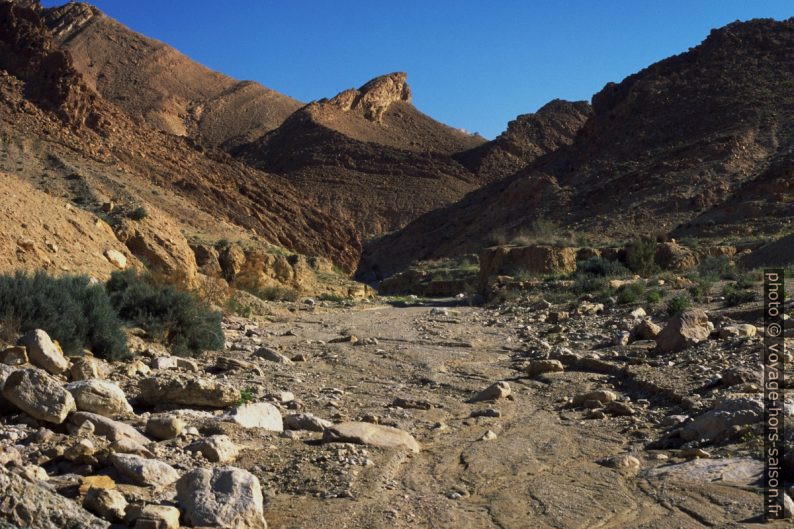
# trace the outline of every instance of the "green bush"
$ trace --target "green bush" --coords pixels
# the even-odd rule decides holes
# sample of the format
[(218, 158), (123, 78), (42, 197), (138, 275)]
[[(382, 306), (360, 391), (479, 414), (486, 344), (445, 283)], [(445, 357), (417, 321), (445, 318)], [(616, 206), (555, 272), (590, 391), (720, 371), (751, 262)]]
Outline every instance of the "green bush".
[(145, 219), (148, 215), (147, 210), (143, 207), (138, 207), (133, 210), (129, 212), (128, 217), (132, 220), (139, 221)]
[(277, 286), (271, 286), (267, 287), (258, 287), (250, 289), (246, 288), (244, 289), (262, 300), (271, 301), (286, 301), (293, 302), (298, 300), (299, 296), (299, 292), (293, 288)]
[(589, 259), (577, 262), (576, 267), (576, 274), (584, 274), (589, 276), (604, 277), (620, 277), (632, 274), (623, 264), (615, 261), (610, 261), (600, 257), (594, 257)]
[(106, 286), (112, 304), (116, 309), (120, 317), (131, 324), (141, 327), (150, 335), (160, 340), (170, 348), (173, 354), (184, 356), (191, 356), (209, 349), (217, 349), (223, 346), (224, 337), (220, 323), (221, 314), (210, 309), (208, 305), (194, 295), (167, 284), (156, 284), (150, 275), (138, 275), (133, 269), (114, 273)]
[(636, 303), (643, 295), (645, 291), (645, 287), (642, 283), (636, 282), (638, 283), (631, 283), (620, 286), (617, 291), (617, 302), (620, 304)]
[(323, 293), (318, 296), (317, 300), (322, 301), (335, 302), (340, 303), (346, 301), (348, 298), (338, 294), (330, 293)]
[(41, 271), (31, 275), (20, 272), (12, 276), (0, 276), (0, 314), (7, 337), (11, 342), (11, 334), (22, 334), (34, 329), (42, 329), (59, 342), (66, 355), (80, 355), (85, 348), (97, 356), (112, 360), (123, 358), (129, 355), (125, 336), (121, 328), (121, 323), (102, 284), (92, 284), (87, 276), (52, 277)]
[(689, 292), (695, 299), (702, 300), (710, 295), (714, 284), (712, 280), (708, 278), (701, 278), (696, 281), (694, 285), (689, 288)]
[(631, 242), (626, 248), (626, 263), (628, 268), (635, 273), (646, 277), (658, 272), (659, 268), (655, 262), (656, 247), (656, 243), (653, 239), (643, 238)]
[(731, 260), (725, 256), (719, 256), (715, 257), (707, 257), (699, 263), (696, 271), (699, 277), (713, 281), (720, 279), (734, 279), (736, 271), (735, 266)]
[(672, 316), (687, 309), (691, 306), (691, 301), (686, 294), (678, 294), (669, 300), (667, 307), (667, 315)]
[(646, 302), (654, 304), (660, 302), (663, 298), (665, 294), (663, 290), (659, 289), (651, 290), (646, 292)]
[(599, 291), (607, 287), (607, 280), (603, 277), (584, 274), (578, 274), (574, 277), (574, 281), (571, 287), (571, 291), (577, 294), (589, 293)]
[(743, 287), (738, 280), (734, 285), (726, 285), (723, 289), (723, 295), (725, 298), (725, 305), (731, 307), (756, 300), (756, 293)]

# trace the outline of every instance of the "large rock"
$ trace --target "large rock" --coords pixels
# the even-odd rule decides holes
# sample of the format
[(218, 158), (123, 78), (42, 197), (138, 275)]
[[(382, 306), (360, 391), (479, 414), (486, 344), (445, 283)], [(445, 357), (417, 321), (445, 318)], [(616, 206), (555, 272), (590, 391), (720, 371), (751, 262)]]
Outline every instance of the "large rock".
[(61, 375), (68, 371), (70, 364), (61, 351), (54, 343), (46, 332), (40, 329), (36, 329), (25, 334), (18, 342), (26, 347), (29, 359), (32, 364), (45, 370), (49, 373), (55, 375)]
[(323, 442), (349, 442), (389, 448), (403, 448), (415, 452), (419, 452), (421, 448), (419, 444), (412, 435), (402, 430), (392, 427), (363, 422), (346, 422), (332, 425), (324, 431)]
[(491, 277), (499, 275), (517, 276), (522, 275), (549, 275), (568, 274), (576, 270), (576, 249), (574, 248), (533, 245), (516, 247), (502, 246), (488, 248), (482, 251), (479, 256), (480, 264), (480, 286), (483, 290)]
[(239, 454), (239, 449), (231, 440), (227, 435), (214, 435), (207, 438), (198, 440), (188, 445), (186, 449), (191, 452), (198, 452), (206, 459), (211, 462), (224, 464), (229, 463), (235, 460)]
[(252, 473), (233, 467), (221, 467), (212, 469), (196, 469), (182, 476), (176, 484), (178, 502), (183, 514), (183, 519), (191, 526), (215, 527), (222, 529), (267, 529), (263, 513), (263, 497), (259, 481)]
[(57, 424), (62, 423), (70, 413), (76, 410), (75, 402), (71, 394), (67, 391), (56, 381), (39, 369), (21, 369), (10, 374), (3, 385), (2, 394), (12, 404), (29, 415), (37, 419)]
[(96, 358), (88, 356), (84, 356), (75, 360), (70, 368), (71, 379), (75, 381), (79, 380), (96, 379), (101, 379), (105, 377), (109, 369), (106, 363)]
[(280, 411), (272, 404), (263, 402), (244, 404), (235, 408), (223, 416), (223, 420), (233, 422), (245, 428), (262, 428), (266, 430), (279, 432), (283, 431), (283, 421)]
[(96, 379), (88, 379), (67, 384), (66, 389), (73, 395), (78, 410), (90, 412), (109, 417), (131, 414), (133, 410), (124, 393), (114, 382)]
[(664, 328), (655, 338), (659, 352), (664, 353), (674, 353), (685, 349), (702, 341), (707, 340), (711, 332), (709, 325), (707, 314), (701, 309), (689, 309), (673, 316)]
[(153, 459), (148, 459), (137, 455), (129, 454), (121, 454), (115, 453), (110, 455), (110, 461), (117, 470), (123, 475), (130, 479), (134, 484), (142, 486), (167, 486), (179, 479), (179, 473), (171, 466), (161, 461)]
[(163, 440), (171, 439), (180, 435), (186, 426), (183, 420), (176, 416), (170, 415), (154, 415), (149, 418), (146, 424), (146, 433), (158, 439)]
[(474, 402), (491, 401), (506, 398), (511, 395), (511, 389), (509, 383), (505, 381), (499, 381), (487, 387), (479, 392), (470, 399), (469, 402)]
[(102, 416), (94, 413), (86, 412), (76, 412), (70, 418), (70, 422), (75, 428), (79, 428), (86, 422), (90, 422), (93, 426), (95, 434), (106, 438), (112, 442), (122, 441), (127, 439), (141, 445), (147, 444), (151, 441), (147, 438), (131, 425)]
[(690, 269), (698, 265), (698, 259), (696, 254), (689, 249), (680, 245), (674, 241), (658, 243), (654, 259), (657, 265), (664, 270), (671, 270), (682, 271)]
[(83, 501), (83, 506), (87, 509), (107, 520), (115, 522), (123, 520), (128, 503), (122, 494), (116, 490), (104, 488), (90, 488), (87, 492)]
[(150, 404), (173, 404), (191, 406), (212, 407), (221, 408), (233, 405), (240, 399), (240, 389), (230, 384), (208, 379), (198, 378), (193, 376), (177, 375), (168, 376), (164, 375), (142, 379), (139, 383), (141, 398)]
[(105, 529), (109, 527), (109, 523), (94, 516), (82, 508), (75, 502), (37, 484), (8, 471), (0, 466), (0, 527), (42, 529)]
[(734, 398), (724, 400), (716, 405), (714, 409), (705, 412), (683, 427), (679, 433), (680, 437), (686, 441), (692, 441), (711, 442), (730, 433), (732, 427), (753, 424), (761, 422), (763, 415), (763, 401), (759, 398)]

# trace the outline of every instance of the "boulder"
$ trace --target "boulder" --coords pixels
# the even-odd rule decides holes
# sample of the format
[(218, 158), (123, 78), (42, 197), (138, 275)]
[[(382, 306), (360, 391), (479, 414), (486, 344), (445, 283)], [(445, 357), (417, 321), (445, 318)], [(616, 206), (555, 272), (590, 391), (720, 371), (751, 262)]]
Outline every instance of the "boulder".
[(187, 446), (186, 450), (192, 452), (197, 452), (202, 454), (204, 458), (211, 462), (224, 464), (229, 463), (235, 460), (239, 454), (239, 449), (231, 440), (227, 435), (214, 435), (207, 438), (198, 440)]
[(26, 347), (29, 359), (32, 364), (43, 369), (49, 373), (55, 375), (61, 375), (66, 373), (69, 368), (69, 362), (64, 356), (62, 352), (54, 343), (46, 332), (40, 329), (36, 329), (29, 332), (19, 339), (19, 343)]
[(694, 420), (686, 424), (679, 432), (679, 436), (686, 441), (711, 442), (731, 433), (732, 426), (741, 426), (761, 422), (763, 415), (763, 401), (759, 398), (732, 398), (721, 401), (712, 409), (694, 418)]
[(640, 340), (655, 340), (663, 328), (648, 319), (642, 319), (632, 330), (632, 334), (635, 339)]
[(109, 523), (96, 517), (80, 507), (77, 503), (54, 492), (35, 482), (29, 481), (9, 471), (3, 467), (0, 468), (0, 527), (17, 528), (99, 529), (105, 529), (109, 528)]
[(176, 484), (178, 502), (183, 514), (183, 519), (189, 525), (196, 527), (215, 527), (221, 529), (267, 529), (263, 513), (263, 497), (259, 480), (250, 472), (232, 467), (219, 467), (211, 469), (196, 469), (182, 476)]
[(93, 379), (100, 379), (104, 378), (109, 370), (107, 364), (96, 358), (88, 356), (86, 356), (75, 359), (70, 369), (70, 374), (73, 381)]
[(485, 289), (491, 277), (503, 275), (513, 276), (524, 275), (553, 275), (568, 274), (574, 272), (576, 268), (576, 248), (571, 248), (540, 245), (514, 247), (501, 246), (484, 249), (479, 255), (480, 267), (480, 289)]
[(280, 411), (273, 404), (262, 402), (245, 404), (237, 407), (230, 411), (222, 417), (223, 420), (233, 422), (245, 428), (261, 428), (266, 430), (279, 432), (283, 431), (283, 421)]
[(661, 269), (666, 270), (685, 271), (698, 265), (698, 259), (695, 253), (689, 249), (680, 245), (674, 241), (658, 243), (654, 258), (655, 262)]
[(415, 452), (419, 452), (421, 447), (411, 434), (399, 429), (365, 422), (345, 422), (343, 423), (335, 424), (324, 431), (323, 442), (348, 442), (388, 448), (403, 448)]
[(131, 414), (133, 410), (121, 388), (113, 382), (96, 379), (89, 379), (70, 383), (66, 387), (75, 400), (78, 410), (94, 413), (108, 417)]
[(685, 349), (688, 347), (708, 339), (711, 332), (707, 314), (701, 309), (688, 309), (673, 316), (664, 328), (655, 339), (659, 352), (664, 353), (674, 353)]
[(67, 391), (56, 381), (39, 369), (22, 369), (14, 372), (8, 376), (2, 389), (3, 397), (19, 409), (37, 419), (57, 424), (62, 423), (70, 413), (76, 410), (75, 402), (71, 394)]
[(83, 501), (83, 507), (109, 521), (114, 522), (123, 520), (128, 503), (122, 494), (116, 490), (104, 488), (90, 488), (87, 492)]
[(161, 461), (154, 459), (149, 459), (139, 456), (131, 454), (121, 454), (115, 453), (110, 455), (110, 461), (119, 473), (125, 476), (135, 484), (141, 486), (153, 486), (157, 487), (169, 485), (179, 479), (179, 473), (171, 466)]
[(233, 405), (240, 399), (240, 389), (231, 384), (213, 380), (178, 374), (168, 375), (162, 374), (156, 377), (150, 377), (142, 379), (139, 384), (141, 398), (149, 404), (170, 404), (221, 408)]
[(131, 425), (118, 421), (94, 413), (81, 411), (73, 414), (70, 418), (70, 424), (75, 428), (79, 428), (88, 422), (93, 426), (95, 434), (106, 438), (112, 442), (128, 439), (142, 445), (146, 445), (151, 441), (147, 438)]
[(157, 505), (149, 504), (138, 509), (130, 517), (135, 519), (134, 529), (179, 529), (180, 511), (176, 507), (165, 505)]

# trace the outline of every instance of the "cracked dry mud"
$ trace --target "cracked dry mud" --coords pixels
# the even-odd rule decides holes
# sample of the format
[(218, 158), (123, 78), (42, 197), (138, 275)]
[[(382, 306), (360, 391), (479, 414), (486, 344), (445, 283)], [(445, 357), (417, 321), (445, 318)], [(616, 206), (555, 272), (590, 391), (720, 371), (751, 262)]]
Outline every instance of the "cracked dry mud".
[[(442, 315), (433, 314), (430, 307), (397, 307), (377, 304), (289, 313), (262, 327), (275, 335), (267, 340), (289, 355), (302, 351), (310, 360), (279, 368), (274, 382), (293, 392), (309, 412), (334, 420), (374, 420), (410, 431), (422, 445), (421, 453), (365, 447), (367, 463), (324, 467), (324, 462), (349, 462), (346, 445), (320, 445), (310, 435), (291, 439), (276, 436), (259, 448), (246, 450), (236, 464), (256, 473), (269, 493), (266, 509), (267, 522), (276, 528), (345, 527), (400, 528), (523, 528), (527, 527), (626, 528), (744, 527), (760, 523), (760, 492), (752, 485), (721, 480), (710, 482), (651, 477), (648, 470), (686, 461), (672, 453), (669, 460), (656, 459), (655, 452), (645, 450), (648, 438), (658, 438), (661, 431), (643, 416), (585, 420), (585, 412), (567, 407), (564, 400), (588, 387), (608, 388), (635, 401), (653, 396), (637, 392), (627, 393), (608, 375), (575, 368), (534, 380), (514, 368), (521, 350), (514, 331), (497, 324), (492, 311), (474, 307), (451, 307)], [(513, 389), (510, 397), (493, 402), (467, 403), (473, 394), (497, 380), (507, 380)], [(604, 458), (631, 453), (642, 463), (639, 472), (618, 470), (598, 463)], [(420, 403), (425, 409), (394, 407), (397, 398)], [(356, 335), (360, 342), (326, 343), (342, 334)], [(489, 408), (498, 410), (500, 417), (472, 417), (472, 413)], [(657, 398), (649, 406), (666, 410), (674, 404)], [(497, 435), (493, 440), (481, 439), (489, 430)], [(368, 338), (377, 338), (377, 344), (361, 345)]]

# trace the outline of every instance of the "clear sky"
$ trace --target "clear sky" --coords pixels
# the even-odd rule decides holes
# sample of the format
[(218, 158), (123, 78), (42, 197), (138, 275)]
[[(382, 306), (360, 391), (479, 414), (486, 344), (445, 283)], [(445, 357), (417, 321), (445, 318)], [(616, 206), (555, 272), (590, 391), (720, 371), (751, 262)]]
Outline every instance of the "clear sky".
[[(165, 42), (203, 64), (239, 79), (254, 80), (305, 102), (334, 95), (345, 88), (358, 87), (375, 76), (394, 71), (407, 71), (416, 107), (438, 120), (491, 138), (500, 133), (514, 116), (534, 111), (552, 98), (587, 100), (607, 82), (617, 81), (649, 64), (699, 44), (711, 29), (736, 20), (764, 17), (783, 19), (794, 16), (794, 2), (788, 0), (568, 0), (273, 0), (93, 0), (94, 5), (136, 31)], [(44, 0), (46, 6), (60, 5), (63, 1)]]

